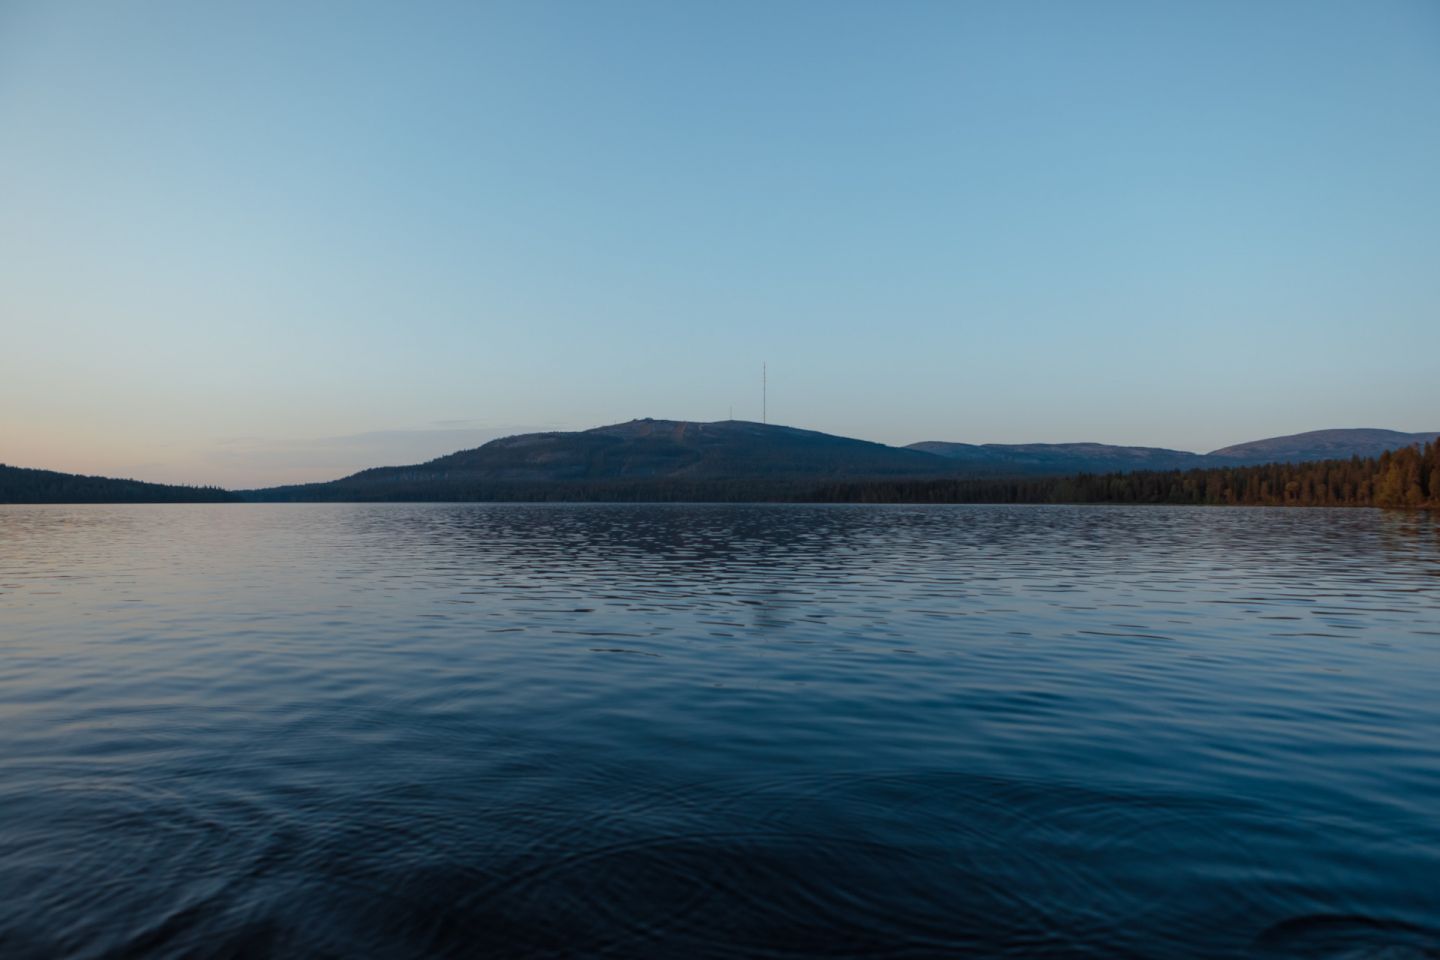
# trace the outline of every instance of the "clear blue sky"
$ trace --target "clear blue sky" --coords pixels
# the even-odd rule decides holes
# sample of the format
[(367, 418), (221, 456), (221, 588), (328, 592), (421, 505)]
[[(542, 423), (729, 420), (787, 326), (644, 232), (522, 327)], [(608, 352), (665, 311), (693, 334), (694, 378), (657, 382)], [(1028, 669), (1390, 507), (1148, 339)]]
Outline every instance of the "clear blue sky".
[(629, 2), (0, 2), (0, 463), (233, 485), (324, 478), (378, 462), (413, 461), (516, 429), (585, 427), (634, 417), (759, 418), (759, 365), (769, 361), (771, 420), (885, 441), (1096, 441), (1198, 448), (1336, 425), (1440, 430), (1440, 5), (1431, 0), (1330, 2)]

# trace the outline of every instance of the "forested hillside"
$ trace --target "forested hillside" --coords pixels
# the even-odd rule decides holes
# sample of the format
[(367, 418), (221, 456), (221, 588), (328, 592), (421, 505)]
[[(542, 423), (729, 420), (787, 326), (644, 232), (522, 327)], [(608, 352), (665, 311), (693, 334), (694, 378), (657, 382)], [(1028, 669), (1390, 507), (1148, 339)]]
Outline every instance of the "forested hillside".
[(214, 487), (179, 486), (93, 476), (86, 476), (43, 470), (13, 467), (0, 464), (0, 503), (142, 503), (239, 501), (239, 495)]
[(813, 499), (837, 502), (973, 503), (1144, 503), (1190, 505), (1266, 505), (1334, 507), (1367, 506), (1399, 508), (1440, 507), (1440, 445), (1440, 441), (1386, 452), (1377, 457), (1290, 464), (1161, 471), (1142, 471), (1061, 477), (963, 478), (913, 481), (901, 479), (820, 486), (813, 491)]

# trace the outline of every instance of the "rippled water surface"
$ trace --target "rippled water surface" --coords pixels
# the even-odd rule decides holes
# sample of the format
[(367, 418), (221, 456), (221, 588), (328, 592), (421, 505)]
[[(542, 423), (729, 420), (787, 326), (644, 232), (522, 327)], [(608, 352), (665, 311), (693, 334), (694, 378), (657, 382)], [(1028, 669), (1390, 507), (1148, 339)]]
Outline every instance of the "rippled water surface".
[(202, 505), (0, 508), (0, 956), (11, 957), (1058, 957), (1440, 957), (1440, 534), (1435, 517), (1360, 511), (1144, 508), (719, 506)]

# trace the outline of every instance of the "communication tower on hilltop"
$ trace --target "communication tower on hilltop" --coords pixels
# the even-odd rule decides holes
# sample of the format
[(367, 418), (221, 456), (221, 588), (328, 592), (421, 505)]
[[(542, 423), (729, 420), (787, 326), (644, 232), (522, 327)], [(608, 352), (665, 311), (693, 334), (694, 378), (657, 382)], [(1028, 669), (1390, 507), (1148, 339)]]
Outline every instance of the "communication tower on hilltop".
[(768, 363), (762, 362), (762, 424), (768, 424)]

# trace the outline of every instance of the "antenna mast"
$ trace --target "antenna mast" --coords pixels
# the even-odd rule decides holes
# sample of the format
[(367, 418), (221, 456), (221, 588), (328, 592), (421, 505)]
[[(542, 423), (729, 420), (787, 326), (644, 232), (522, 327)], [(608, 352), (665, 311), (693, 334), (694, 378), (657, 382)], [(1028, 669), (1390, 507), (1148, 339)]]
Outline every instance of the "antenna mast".
[(768, 363), (762, 362), (762, 424), (768, 424)]

